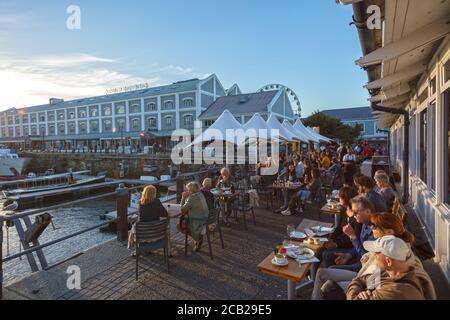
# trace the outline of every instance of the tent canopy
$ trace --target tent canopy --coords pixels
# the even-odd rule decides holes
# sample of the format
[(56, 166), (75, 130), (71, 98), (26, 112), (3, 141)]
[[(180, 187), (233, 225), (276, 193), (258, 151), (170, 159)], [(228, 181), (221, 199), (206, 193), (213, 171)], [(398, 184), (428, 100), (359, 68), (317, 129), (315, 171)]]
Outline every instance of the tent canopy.
[(303, 124), (300, 119), (297, 119), (294, 125), (293, 124), (293, 128), (299, 132), (303, 133), (309, 140), (310, 141), (314, 143), (319, 143), (320, 141), (317, 136), (316, 136), (309, 131)]
[(321, 135), (314, 130), (313, 128), (307, 127), (308, 130), (312, 133), (316, 135), (318, 139), (324, 142), (329, 143), (333, 140), (331, 139), (330, 139), (322, 135)]
[(232, 130), (242, 129), (241, 125), (234, 117), (229, 110), (225, 109), (216, 121), (200, 135), (194, 139), (194, 140), (189, 146), (200, 144), (209, 141), (213, 140), (218, 141), (222, 140), (223, 141), (235, 144), (236, 142), (236, 138), (233, 134), (233, 137), (227, 137), (226, 131), (231, 129)]
[(282, 125), (288, 130), (294, 134), (299, 139), (303, 142), (309, 143), (307, 142), (311, 140), (311, 138), (310, 137), (303, 133), (296, 130), (295, 129), (289, 121), (285, 119)]
[(278, 120), (272, 113), (267, 120), (267, 124), (270, 128), (279, 130), (280, 137), (284, 140), (290, 142), (296, 142), (301, 140), (294, 136), (294, 134), (287, 130)]
[(259, 136), (259, 130), (267, 130), (267, 139), (265, 140), (278, 140), (283, 139), (280, 135), (276, 135), (272, 134), (271, 129), (259, 113), (255, 113), (251, 119), (245, 124), (243, 126), (243, 130), (246, 131), (250, 129), (254, 129), (256, 131), (252, 134), (249, 134), (249, 138), (258, 138), (262, 139)]

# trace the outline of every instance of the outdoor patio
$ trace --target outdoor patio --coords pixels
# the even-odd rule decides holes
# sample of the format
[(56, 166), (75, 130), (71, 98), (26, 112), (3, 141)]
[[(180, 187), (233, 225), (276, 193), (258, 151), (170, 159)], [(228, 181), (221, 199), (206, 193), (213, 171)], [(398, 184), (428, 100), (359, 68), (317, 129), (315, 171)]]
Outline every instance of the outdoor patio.
[[(125, 244), (114, 241), (98, 246), (71, 260), (65, 262), (50, 270), (37, 273), (17, 283), (11, 285), (4, 290), (5, 299), (88, 299), (92, 300), (113, 299), (251, 299), (283, 300), (287, 298), (287, 285), (285, 280), (260, 273), (256, 267), (273, 249), (275, 245), (284, 239), (287, 224), (298, 224), (305, 218), (329, 222), (333, 221), (332, 217), (309, 210), (303, 214), (286, 217), (265, 209), (265, 203), (262, 208), (256, 210), (256, 226), (250, 223), (247, 232), (244, 228), (242, 218), (237, 222), (232, 219), (232, 228), (223, 228), (225, 249), (221, 248), (217, 232), (213, 240), (214, 261), (209, 258), (207, 242), (205, 241), (200, 252), (189, 251), (185, 257), (182, 245), (173, 245), (172, 251), (173, 256), (170, 260), (170, 274), (167, 273), (162, 253), (147, 254), (140, 261), (139, 281), (135, 281), (135, 259), (130, 256)], [(431, 262), (426, 262), (425, 267), (432, 277), (440, 299), (449, 299), (449, 290), (438, 266)], [(69, 265), (79, 265), (82, 275), (81, 290), (68, 290), (66, 284), (68, 275), (66, 271)], [(299, 299), (309, 299), (312, 289), (306, 289), (301, 292)], [(175, 235), (172, 241), (178, 242), (183, 240), (181, 235)]]

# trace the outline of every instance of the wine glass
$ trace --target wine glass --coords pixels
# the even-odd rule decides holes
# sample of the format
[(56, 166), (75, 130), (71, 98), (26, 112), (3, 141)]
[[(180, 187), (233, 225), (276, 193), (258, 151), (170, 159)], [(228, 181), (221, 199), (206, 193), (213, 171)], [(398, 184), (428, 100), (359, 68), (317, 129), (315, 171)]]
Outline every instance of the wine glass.
[(330, 194), (327, 194), (326, 196), (327, 204), (330, 205), (331, 204), (331, 200), (332, 198)]
[(289, 224), (288, 226), (287, 224), (286, 230), (288, 238), (289, 239), (290, 239), (292, 234), (295, 230), (295, 226), (293, 224)]

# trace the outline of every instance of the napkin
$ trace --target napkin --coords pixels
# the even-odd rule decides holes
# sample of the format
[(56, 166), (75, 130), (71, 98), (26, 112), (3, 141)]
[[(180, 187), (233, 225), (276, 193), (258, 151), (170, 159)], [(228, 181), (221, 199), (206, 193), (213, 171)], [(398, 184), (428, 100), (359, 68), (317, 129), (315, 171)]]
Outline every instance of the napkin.
[(317, 263), (321, 261), (316, 257), (313, 257), (313, 258), (306, 260), (299, 259), (295, 260), (299, 263), (299, 265), (311, 263)]

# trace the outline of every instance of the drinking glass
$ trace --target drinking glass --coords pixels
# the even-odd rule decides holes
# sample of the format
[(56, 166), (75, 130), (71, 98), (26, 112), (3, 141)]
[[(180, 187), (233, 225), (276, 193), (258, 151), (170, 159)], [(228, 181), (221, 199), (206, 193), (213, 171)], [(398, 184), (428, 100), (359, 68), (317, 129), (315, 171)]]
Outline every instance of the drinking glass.
[(288, 239), (291, 238), (291, 234), (295, 231), (295, 226), (293, 224), (289, 224), (288, 226), (287, 224), (286, 230), (288, 238)]

